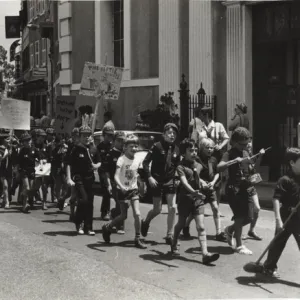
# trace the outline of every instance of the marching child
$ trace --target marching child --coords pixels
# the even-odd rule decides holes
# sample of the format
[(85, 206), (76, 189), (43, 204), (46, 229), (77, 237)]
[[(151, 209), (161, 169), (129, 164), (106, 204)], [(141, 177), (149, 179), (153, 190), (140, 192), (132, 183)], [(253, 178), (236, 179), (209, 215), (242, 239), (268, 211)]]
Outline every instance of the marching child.
[(105, 170), (103, 166), (104, 162), (105, 162), (106, 156), (112, 147), (112, 143), (114, 138), (114, 128), (110, 126), (105, 126), (103, 129), (102, 133), (104, 139), (98, 144), (97, 148), (100, 155), (101, 160), (102, 164), (98, 171), (103, 194), (101, 206), (100, 210), (101, 212), (101, 219), (105, 221), (107, 221), (111, 218), (109, 216), (110, 208), (110, 194), (108, 190), (107, 182), (106, 178), (106, 174)]
[(124, 155), (120, 156), (117, 162), (114, 179), (117, 186), (117, 198), (120, 203), (121, 214), (115, 218), (109, 223), (104, 225), (102, 228), (102, 232), (103, 238), (106, 243), (110, 243), (110, 236), (114, 227), (127, 219), (127, 214), (129, 206), (131, 205), (135, 222), (135, 246), (138, 248), (143, 249), (147, 248), (140, 238), (141, 225), (141, 221), (139, 205), (139, 180), (138, 170), (140, 163), (135, 157), (135, 154), (138, 148), (138, 138), (134, 135), (130, 135), (126, 137), (124, 145)]
[(95, 160), (92, 160), (89, 150), (89, 142), (92, 132), (91, 128), (87, 124), (87, 119), (84, 124), (79, 130), (80, 139), (78, 144), (74, 146), (67, 160), (67, 183), (71, 186), (75, 186), (78, 197), (78, 203), (75, 216), (75, 222), (77, 233), (82, 236), (85, 233), (91, 236), (95, 235), (93, 228), (94, 193), (93, 188), (94, 178), (94, 170), (96, 170), (100, 167), (101, 163)]
[(225, 228), (225, 232), (229, 246), (233, 248), (234, 246), (234, 242), (233, 238), (235, 237), (236, 241), (236, 247), (235, 251), (240, 254), (248, 255), (252, 255), (252, 251), (242, 244), (242, 230), (244, 226), (250, 223), (253, 219), (253, 197), (256, 193), (255, 187), (252, 184), (249, 179), (249, 167), (250, 159), (249, 154), (246, 150), (250, 139), (250, 133), (246, 128), (238, 127), (233, 131), (231, 138), (231, 144), (232, 148), (224, 154), (218, 166), (218, 171), (222, 172), (228, 168), (228, 179), (226, 187), (226, 197), (232, 211), (234, 223), (231, 225)]
[[(166, 243), (171, 245), (174, 228), (176, 212), (176, 197), (177, 183), (175, 179), (175, 172), (180, 160), (179, 148), (175, 144), (178, 133), (178, 129), (176, 125), (172, 123), (169, 123), (164, 126), (163, 141), (154, 144), (146, 156), (143, 162), (143, 169), (148, 179), (151, 194), (153, 198), (153, 209), (149, 211), (146, 219), (142, 221), (142, 235), (146, 237), (152, 220), (161, 213), (162, 207), (162, 198), (166, 196), (168, 207), (167, 230), (167, 234)], [(150, 163), (152, 164), (150, 169)]]
[[(252, 198), (253, 204), (253, 218), (251, 223), (250, 224), (250, 228), (247, 235), (253, 239), (260, 241), (263, 238), (257, 234), (256, 230), (255, 230), (258, 218), (259, 217), (260, 207), (258, 195), (259, 194), (255, 193), (254, 194)], [(264, 156), (265, 150), (261, 149), (258, 156), (255, 158), (251, 159), (250, 163), (249, 164), (249, 171), (250, 175), (254, 176), (259, 175), (259, 179), (261, 180), (260, 176), (256, 171), (257, 167), (259, 167), (263, 154)], [(253, 156), (253, 151), (252, 138), (251, 138), (248, 144), (246, 149), (249, 154), (250, 157)]]
[(290, 236), (293, 235), (297, 243), (299, 250), (300, 248), (300, 209), (295, 211), (295, 206), (299, 203), (300, 175), (300, 148), (287, 148), (285, 156), (285, 162), (288, 168), (288, 173), (279, 179), (276, 186), (273, 198), (273, 205), (276, 223), (276, 233), (283, 230), (283, 223), (285, 222), (292, 211), (294, 211), (295, 213), (285, 227), (284, 231), (277, 238), (269, 250), (267, 258), (264, 264), (264, 274), (268, 276), (278, 278), (277, 265), (283, 251)]
[[(111, 210), (111, 218), (113, 219), (122, 213), (121, 212), (120, 202), (117, 198), (117, 193), (116, 184), (114, 178), (114, 177), (116, 170), (116, 165), (119, 158), (122, 155), (125, 137), (125, 133), (123, 132), (117, 132), (115, 135), (114, 146), (108, 153), (105, 160), (103, 164), (105, 165), (103, 167), (106, 171), (106, 175), (108, 187), (108, 190), (110, 194), (115, 200), (116, 204), (115, 208)], [(117, 232), (120, 234), (125, 234), (124, 227), (124, 221), (117, 226)]]
[(197, 152), (198, 150), (193, 139), (184, 139), (180, 145), (180, 151), (183, 159), (177, 168), (177, 171), (180, 178), (181, 185), (179, 189), (178, 214), (179, 218), (177, 224), (175, 225), (174, 236), (171, 246), (171, 252), (175, 255), (179, 255), (178, 242), (178, 238), (181, 231), (184, 227), (188, 216), (192, 214), (195, 220), (198, 233), (198, 237), (202, 252), (203, 257), (202, 260), (204, 264), (208, 264), (219, 259), (219, 254), (208, 253), (207, 242), (204, 220), (205, 218), (204, 214), (205, 198), (203, 187), (210, 188), (214, 184), (207, 185), (199, 176), (202, 166), (196, 162)]
[(33, 191), (32, 191), (35, 179), (35, 169), (36, 163), (38, 163), (40, 159), (39, 151), (32, 145), (32, 139), (30, 135), (26, 132), (21, 136), (20, 140), (22, 144), (22, 148), (20, 150), (18, 160), (18, 169), (22, 183), (24, 196), (23, 199), (23, 207), (22, 209), (24, 213), (28, 213), (31, 205), (33, 208)]
[[(216, 234), (215, 238), (217, 241), (226, 242), (227, 240), (225, 234), (221, 230), (221, 221), (218, 202), (217, 200), (216, 185), (218, 181), (220, 176), (217, 170), (217, 160), (213, 155), (215, 145), (214, 141), (209, 138), (203, 138), (200, 143), (200, 147), (199, 151), (198, 160), (201, 166), (200, 173), (200, 178), (208, 185), (202, 190), (206, 197), (206, 203), (209, 203), (213, 212), (213, 216), (216, 229)], [(190, 216), (187, 221), (186, 227), (183, 229), (185, 236), (189, 231), (189, 226), (192, 220), (193, 220), (193, 216)]]

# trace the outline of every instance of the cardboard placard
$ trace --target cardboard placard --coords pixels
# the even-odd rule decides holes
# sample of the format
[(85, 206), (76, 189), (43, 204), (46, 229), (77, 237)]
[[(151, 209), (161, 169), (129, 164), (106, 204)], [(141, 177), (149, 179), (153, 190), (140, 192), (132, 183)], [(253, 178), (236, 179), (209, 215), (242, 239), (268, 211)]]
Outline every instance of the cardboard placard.
[(100, 95), (104, 96), (104, 100), (118, 100), (122, 78), (123, 70), (122, 68), (112, 66), (95, 64), (96, 63), (86, 62), (84, 67), (81, 84), (80, 94), (88, 96), (95, 96)]
[(19, 100), (11, 98), (5, 98), (1, 100), (0, 121), (0, 128), (8, 129), (23, 130), (30, 130), (30, 102), (28, 101)]
[(58, 96), (56, 102), (56, 112), (55, 125), (55, 129), (56, 133), (68, 133), (70, 134), (72, 130), (74, 125), (75, 113), (75, 106), (76, 96)]

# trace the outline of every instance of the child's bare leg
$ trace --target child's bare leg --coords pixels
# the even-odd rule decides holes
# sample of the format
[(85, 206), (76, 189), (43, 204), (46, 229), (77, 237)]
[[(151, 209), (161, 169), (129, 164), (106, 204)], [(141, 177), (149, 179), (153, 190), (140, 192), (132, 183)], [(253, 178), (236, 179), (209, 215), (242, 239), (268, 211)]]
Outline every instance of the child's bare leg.
[(149, 224), (155, 217), (161, 213), (162, 209), (162, 198), (160, 197), (153, 197), (153, 209), (152, 209), (149, 211), (145, 220), (145, 223)]
[(252, 197), (252, 198), (254, 206), (253, 220), (252, 221), (250, 224), (250, 227), (248, 235), (258, 240), (262, 240), (262, 238), (256, 234), (255, 229), (259, 215), (260, 207), (258, 196), (257, 194)]
[(219, 211), (218, 203), (215, 199), (215, 201), (210, 202), (211, 210), (212, 208), (213, 215), (216, 231), (216, 235), (222, 234), (221, 233), (221, 221)]
[(176, 211), (176, 194), (167, 194), (166, 196), (168, 207), (167, 227), (167, 237), (172, 237), (173, 235), (174, 227), (175, 223)]
[(209, 254), (208, 253), (207, 246), (207, 241), (205, 228), (204, 223), (204, 213), (199, 215), (194, 216), (195, 221), (196, 223), (196, 227), (198, 234), (198, 238), (200, 246), (202, 250), (202, 254), (205, 255)]
[(186, 216), (179, 215), (178, 221), (177, 222), (174, 228), (174, 234), (172, 243), (171, 247), (171, 251), (174, 252), (178, 251), (177, 247), (178, 241), (179, 236), (182, 229), (185, 227), (187, 218)]
[(140, 238), (141, 232), (141, 220), (139, 204), (139, 200), (137, 199), (135, 200), (131, 200), (132, 209), (133, 213), (134, 221), (135, 230), (136, 238)]
[(121, 214), (115, 218), (108, 224), (108, 228), (111, 230), (116, 226), (127, 219), (128, 205), (126, 202), (122, 201), (121, 202), (120, 204)]

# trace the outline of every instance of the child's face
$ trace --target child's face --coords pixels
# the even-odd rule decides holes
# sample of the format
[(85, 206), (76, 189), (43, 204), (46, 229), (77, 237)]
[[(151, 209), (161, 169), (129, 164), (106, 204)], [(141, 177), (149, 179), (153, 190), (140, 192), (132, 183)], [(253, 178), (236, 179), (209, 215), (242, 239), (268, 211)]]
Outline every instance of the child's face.
[(113, 141), (114, 137), (114, 135), (110, 134), (104, 134), (104, 141), (107, 142), (111, 143)]
[(212, 153), (213, 155), (214, 149), (214, 145), (212, 143), (208, 143), (208, 144), (202, 146), (201, 150), (204, 156), (209, 157), (211, 157)]
[(172, 128), (170, 128), (166, 131), (165, 131), (163, 136), (166, 142), (169, 143), (174, 143), (177, 137), (177, 132)]
[(130, 143), (132, 144), (127, 144), (125, 147), (125, 154), (128, 156), (133, 158), (138, 149), (138, 145), (134, 143)]
[(234, 147), (241, 151), (246, 150), (247, 150), (247, 148), (249, 141), (239, 141), (241, 142), (236, 142), (234, 145)]
[(300, 158), (299, 158), (295, 161), (291, 161), (290, 163), (292, 170), (295, 175), (300, 175)]
[(32, 144), (32, 140), (30, 139), (31, 140), (27, 140), (23, 141), (23, 146), (26, 148), (30, 148)]
[(114, 147), (120, 150), (122, 150), (124, 145), (124, 140), (122, 139), (117, 138), (114, 143)]
[(246, 150), (250, 153), (252, 153), (252, 141), (248, 141), (250, 142), (247, 144), (247, 149)]
[(191, 148), (187, 148), (185, 154), (185, 159), (188, 161), (195, 161), (196, 157), (197, 157), (198, 149), (194, 146)]
[(90, 135), (89, 133), (81, 133), (80, 136), (80, 142), (85, 145), (88, 145), (89, 141)]

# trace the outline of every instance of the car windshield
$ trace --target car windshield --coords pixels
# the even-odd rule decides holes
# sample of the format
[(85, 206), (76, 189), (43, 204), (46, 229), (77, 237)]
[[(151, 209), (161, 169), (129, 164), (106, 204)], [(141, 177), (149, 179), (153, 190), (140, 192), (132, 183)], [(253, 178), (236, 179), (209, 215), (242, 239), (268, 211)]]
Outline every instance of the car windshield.
[[(154, 143), (159, 142), (161, 139), (162, 134), (158, 132), (141, 132), (129, 131), (131, 132), (126, 132), (125, 131), (126, 135), (131, 134), (133, 134), (137, 136), (139, 140), (139, 151), (143, 151), (148, 150), (152, 147)], [(96, 134), (94, 137), (95, 143), (96, 145), (100, 143), (101, 140), (103, 140), (102, 133), (102, 131), (100, 134)]]

